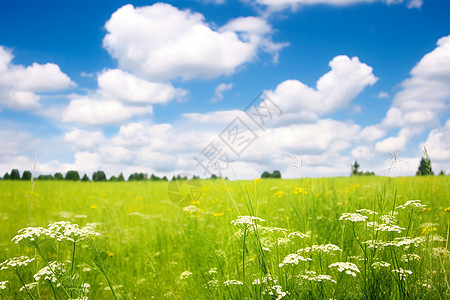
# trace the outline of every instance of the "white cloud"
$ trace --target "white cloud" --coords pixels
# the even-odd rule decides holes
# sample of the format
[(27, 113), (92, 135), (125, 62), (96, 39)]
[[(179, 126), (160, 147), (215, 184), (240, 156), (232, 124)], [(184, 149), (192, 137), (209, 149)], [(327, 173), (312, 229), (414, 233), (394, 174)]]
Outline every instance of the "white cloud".
[(15, 110), (24, 110), (33, 109), (39, 107), (40, 96), (37, 93), (54, 92), (69, 88), (75, 86), (75, 83), (71, 81), (69, 77), (61, 71), (58, 65), (52, 63), (40, 64), (34, 63), (30, 66), (26, 67), (12, 64), (13, 56), (11, 52), (0, 45), (0, 106)]
[(335, 57), (329, 64), (332, 70), (323, 75), (317, 82), (315, 89), (308, 86), (297, 80), (287, 80), (279, 84), (274, 91), (267, 91), (268, 97), (284, 108), (287, 113), (306, 111), (321, 114), (331, 113), (344, 108), (367, 86), (375, 84), (377, 78), (373, 75), (371, 67), (359, 61), (357, 57), (350, 58), (343, 55)]
[(364, 159), (369, 159), (373, 157), (374, 157), (374, 153), (372, 147), (368, 146), (356, 146), (351, 152), (351, 154), (354, 158), (359, 159), (363, 158)]
[(117, 69), (110, 69), (112, 70), (107, 70), (98, 76), (98, 85), (100, 89), (99, 93), (103, 93), (105, 98), (110, 98), (126, 102), (146, 104), (164, 104), (176, 98), (181, 99), (187, 94), (187, 91), (182, 89), (176, 89), (170, 84), (151, 82), (141, 79), (127, 72)]
[(337, 6), (345, 6), (358, 4), (378, 2), (382, 2), (388, 4), (399, 4), (406, 3), (408, 8), (421, 8), (422, 4), (422, 0), (406, 0), (408, 1), (400, 0), (253, 0), (258, 4), (265, 6), (271, 11), (279, 11), (285, 9), (290, 9), (294, 11), (298, 9), (299, 7), (309, 5), (314, 5), (323, 4)]
[(406, 145), (409, 141), (411, 138), (416, 132), (406, 128), (402, 128), (396, 137), (389, 137), (383, 140), (376, 143), (375, 146), (375, 150), (379, 152), (387, 153), (391, 153), (395, 150), (400, 150), (404, 149)]
[(450, 80), (450, 35), (438, 40), (437, 47), (422, 58), (410, 72), (411, 77), (402, 82), (403, 89), (395, 95), (393, 104), (382, 121), (382, 125), (388, 127), (412, 127), (436, 125), (438, 122), (439, 115), (447, 110), (447, 104), (450, 99), (450, 85), (448, 84)]
[(225, 83), (220, 83), (215, 89), (213, 98), (209, 101), (213, 103), (218, 102), (222, 100), (224, 96), (223, 93), (232, 89), (233, 85), (232, 83), (227, 84)]
[(180, 10), (168, 4), (162, 3), (157, 3), (153, 5), (136, 8), (131, 5), (126, 5), (116, 11), (107, 22), (105, 26), (108, 32), (103, 41), (104, 46), (113, 58), (117, 59), (121, 68), (129, 70), (136, 74), (151, 80), (166, 80), (180, 77), (184, 79), (201, 78), (211, 78), (234, 73), (238, 67), (255, 59), (259, 48), (276, 54), (282, 45), (272, 43), (270, 39), (270, 27), (264, 20), (255, 17), (245, 18), (240, 18), (236, 21), (232, 21), (217, 31), (205, 21), (203, 15), (189, 10)]
[(82, 130), (77, 128), (73, 128), (71, 132), (65, 133), (64, 140), (72, 144), (79, 150), (87, 149), (91, 149), (97, 146), (103, 142), (104, 138), (102, 132), (98, 131), (90, 131)]
[(421, 150), (425, 146), (429, 155), (431, 160), (446, 164), (446, 169), (449, 170), (450, 166), (450, 120), (447, 121), (444, 127), (437, 128), (432, 130), (429, 134), (427, 140), (420, 146)]
[(380, 91), (378, 95), (378, 98), (389, 98), (390, 96), (387, 92), (381, 91)]
[(374, 126), (368, 126), (364, 128), (363, 129), (360, 134), (360, 138), (367, 140), (372, 142), (383, 137), (385, 135), (385, 131), (382, 129), (377, 125), (372, 125)]
[(116, 124), (120, 124), (129, 119), (135, 116), (142, 116), (152, 114), (152, 106), (128, 106), (116, 100), (105, 100), (87, 97), (75, 96), (70, 102), (69, 106), (62, 112), (62, 121), (65, 122), (88, 126), (97, 125)]

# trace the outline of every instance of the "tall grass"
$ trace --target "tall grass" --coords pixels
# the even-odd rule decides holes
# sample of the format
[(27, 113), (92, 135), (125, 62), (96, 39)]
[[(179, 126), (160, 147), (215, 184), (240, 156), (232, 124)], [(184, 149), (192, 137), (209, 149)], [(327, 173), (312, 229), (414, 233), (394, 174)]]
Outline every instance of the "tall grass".
[[(413, 298), (445, 298), (449, 296), (448, 272), (450, 265), (448, 257), (449, 203), (449, 176), (430, 177), (363, 177), (286, 180), (269, 179), (249, 181), (202, 180), (202, 196), (185, 207), (176, 205), (167, 197), (167, 182), (118, 182), (112, 183), (37, 181), (32, 190), (27, 182), (0, 181), (0, 262), (23, 255), (38, 257), (23, 273), (23, 283), (33, 282), (33, 276), (44, 264), (35, 248), (18, 245), (10, 241), (20, 229), (31, 226), (45, 226), (58, 221), (69, 221), (82, 227), (89, 223), (98, 223), (96, 229), (101, 235), (88, 244), (81, 244), (74, 253), (66, 244), (62, 256), (75, 263), (69, 266), (69, 273), (77, 274), (79, 282), (89, 283), (89, 299), (111, 299), (114, 291), (116, 298), (159, 299), (240, 299), (244, 298), (263, 299), (280, 298), (286, 299)], [(1, 271), (0, 281), (8, 281), (0, 292), (5, 299), (28, 295), (18, 290), (23, 285), (14, 273)], [(397, 210), (395, 226), (401, 227), (400, 232), (377, 230), (371, 221), (387, 225), (382, 215), (391, 215)], [(54, 259), (58, 252), (57, 245), (47, 247), (42, 256)], [(422, 208), (397, 208), (410, 200), (421, 200)], [(232, 224), (240, 215), (256, 217), (264, 220)], [(407, 237), (416, 239), (417, 245), (393, 246), (385, 243), (399, 243)], [(354, 222), (343, 217), (343, 213), (356, 213), (368, 217)], [(363, 208), (378, 212), (374, 215), (356, 211)], [(30, 196), (33, 204), (30, 215)], [(55, 294), (58, 299), (66, 296)]]

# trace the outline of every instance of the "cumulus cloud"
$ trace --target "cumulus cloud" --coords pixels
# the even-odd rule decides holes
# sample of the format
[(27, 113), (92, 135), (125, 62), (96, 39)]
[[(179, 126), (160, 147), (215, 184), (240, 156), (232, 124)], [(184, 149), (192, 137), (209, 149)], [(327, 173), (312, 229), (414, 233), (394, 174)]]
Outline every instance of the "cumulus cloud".
[(70, 132), (66, 133), (64, 137), (64, 141), (68, 142), (75, 146), (79, 150), (87, 149), (91, 149), (101, 144), (104, 140), (102, 132), (98, 131), (90, 131), (82, 130), (78, 128), (73, 128)]
[(238, 67), (255, 59), (259, 49), (270, 52), (276, 55), (284, 44), (277, 44), (270, 41), (271, 27), (261, 18), (254, 17), (242, 18), (232, 21), (221, 28), (216, 29), (206, 22), (203, 15), (189, 10), (181, 10), (166, 3), (157, 3), (153, 5), (136, 8), (131, 5), (126, 5), (116, 11), (107, 22), (105, 26), (108, 32), (103, 41), (103, 45), (113, 58), (117, 59), (120, 67), (151, 80), (165, 80), (177, 78), (181, 78), (185, 80), (195, 78), (211, 78), (234, 73)]
[(337, 6), (346, 6), (358, 4), (378, 2), (382, 2), (388, 4), (400, 4), (405, 3), (408, 8), (421, 8), (422, 4), (423, 4), (422, 0), (364, 0), (254, 0), (255, 3), (267, 7), (269, 11), (278, 11), (286, 9), (290, 9), (294, 11), (298, 9), (299, 7), (309, 5), (316, 5), (321, 4)]
[(436, 125), (440, 114), (446, 111), (448, 103), (450, 99), (450, 68), (450, 35), (438, 40), (437, 47), (422, 58), (411, 71), (411, 77), (402, 82), (402, 90), (395, 95), (393, 103), (382, 122), (382, 125), (389, 128), (396, 127), (425, 127), (431, 125)]
[(25, 110), (34, 109), (40, 106), (40, 97), (39, 93), (53, 92), (63, 90), (75, 86), (75, 83), (64, 73), (60, 69), (58, 65), (52, 63), (40, 64), (34, 63), (30, 66), (26, 67), (12, 64), (13, 54), (9, 50), (4, 47), (0, 46), (0, 107), (4, 107), (15, 110)]
[(267, 91), (268, 97), (284, 108), (287, 113), (299, 112), (304, 111), (315, 113), (320, 115), (334, 112), (347, 106), (365, 87), (375, 84), (377, 79), (372, 72), (372, 68), (364, 63), (361, 63), (357, 57), (350, 58), (344, 55), (340, 55), (332, 59), (329, 64), (331, 70), (325, 74), (317, 81), (316, 88), (310, 87), (298, 80), (287, 80), (279, 84), (274, 91)]
[(445, 126), (434, 129), (430, 132), (426, 141), (421, 145), (421, 149), (425, 146), (430, 157), (432, 161), (436, 161), (440, 163), (446, 163), (448, 169), (450, 166), (450, 120), (446, 120)]
[(232, 89), (233, 85), (232, 83), (227, 84), (225, 83), (220, 83), (215, 89), (213, 98), (209, 101), (213, 103), (218, 102), (222, 100), (224, 96), (223, 93)]

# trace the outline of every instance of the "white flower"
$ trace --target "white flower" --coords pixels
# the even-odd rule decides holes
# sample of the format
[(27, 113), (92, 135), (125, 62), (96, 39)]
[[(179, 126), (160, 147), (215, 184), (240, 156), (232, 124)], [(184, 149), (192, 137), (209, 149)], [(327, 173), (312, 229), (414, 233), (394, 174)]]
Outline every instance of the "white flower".
[(358, 268), (354, 263), (346, 262), (337, 262), (330, 265), (329, 264), (329, 268), (336, 267), (338, 267), (338, 271), (341, 272), (345, 271), (346, 274), (351, 275), (354, 277), (356, 277), (356, 273), (354, 272), (360, 272)]
[(288, 244), (290, 241), (291, 243), (291, 240), (287, 238), (278, 238), (277, 240), (277, 244), (280, 245), (278, 246)]
[(44, 267), (40, 270), (33, 276), (36, 282), (38, 282), (42, 279), (46, 280), (52, 283), (54, 283), (58, 280), (56, 276), (60, 277), (59, 276), (66, 271), (64, 268), (64, 264), (56, 262), (57, 261), (53, 261), (48, 263), (50, 264)]
[(18, 290), (21, 291), (25, 291), (26, 289), (30, 290), (34, 288), (38, 283), (36, 282), (31, 282), (33, 283), (29, 283), (24, 286), (23, 286)]
[(385, 268), (388, 268), (391, 264), (387, 262), (381, 261), (377, 262), (374, 262), (372, 265), (373, 268), (378, 269), (383, 268), (381, 267)]
[(287, 233), (288, 230), (283, 228), (275, 227), (261, 227), (261, 230), (266, 231), (270, 233), (283, 233), (283, 234)]
[(304, 275), (300, 275), (299, 278), (302, 278), (311, 281), (321, 282), (324, 281), (329, 281), (333, 283), (337, 283), (336, 282), (330, 275), (321, 274), (317, 275), (316, 272), (312, 271), (305, 271), (305, 273)]
[(309, 238), (309, 236), (300, 232), (296, 231), (291, 233), (287, 236), (290, 238), (295, 237), (305, 238)]
[(200, 207), (199, 209), (198, 207), (193, 205), (188, 205), (190, 206), (186, 206), (183, 208), (183, 212), (184, 211), (191, 214), (198, 213), (196, 212), (200, 211)]
[(204, 286), (209, 289), (217, 289), (219, 286), (219, 281), (215, 279), (211, 280), (207, 282), (206, 282)]
[(27, 228), (20, 229), (18, 232), (19, 234), (13, 237), (11, 240), (17, 244), (20, 243), (27, 245), (29, 244), (36, 245), (40, 243), (49, 237), (53, 238), (57, 235), (50, 230), (46, 229), (42, 227), (25, 227)]
[(257, 217), (251, 216), (240, 216), (235, 220), (231, 221), (231, 224), (235, 226), (242, 227), (246, 228), (255, 224), (256, 221), (264, 222), (265, 220), (262, 219)]
[(2, 290), (6, 289), (6, 284), (9, 282), (7, 281), (0, 281), (0, 289)]
[(420, 260), (420, 256), (416, 254), (404, 254), (401, 259), (402, 261), (407, 262), (416, 260), (418, 261)]
[(282, 286), (278, 285), (275, 285), (271, 287), (267, 287), (263, 292), (264, 295), (267, 295), (265, 294), (272, 296), (271, 298), (276, 296), (275, 300), (276, 299), (278, 300), (284, 298), (287, 294), (288, 296), (289, 292), (283, 292), (282, 290)]
[(59, 221), (61, 222), (56, 222), (48, 225), (48, 229), (53, 233), (54, 237), (56, 237), (59, 242), (65, 240), (74, 243), (80, 242), (90, 237), (95, 236), (99, 236), (100, 234), (94, 231), (90, 230), (91, 227), (80, 228), (79, 225), (66, 221)]
[(310, 252), (321, 252), (333, 254), (332, 251), (342, 251), (337, 245), (331, 244), (323, 244), (321, 245), (312, 245), (311, 247), (307, 247), (302, 249), (300, 249), (296, 252), (300, 253), (305, 252), (307, 253)]
[(398, 273), (401, 280), (406, 280), (407, 274), (411, 275), (412, 273), (412, 271), (410, 270), (405, 270), (401, 268), (397, 269), (394, 269), (390, 271)]
[(31, 262), (35, 260), (35, 258), (29, 258), (26, 256), (22, 256), (18, 257), (14, 257), (6, 260), (0, 264), (0, 270), (6, 270), (10, 269), (13, 270), (17, 270), (18, 268), (26, 266)]
[(420, 203), (422, 202), (419, 200), (409, 200), (403, 205), (398, 206), (397, 208), (404, 209), (410, 208), (411, 209), (417, 208), (418, 209), (423, 209), (427, 206)]
[(285, 265), (291, 264), (291, 265), (295, 264), (296, 266), (301, 261), (310, 261), (313, 259), (309, 258), (304, 258), (304, 257), (297, 254), (289, 254), (284, 258), (283, 262), (279, 264), (279, 267), (283, 267)]
[(179, 278), (180, 280), (184, 280), (188, 278), (189, 276), (193, 274), (193, 273), (189, 271), (185, 271), (182, 273), (181, 274)]
[(396, 232), (401, 233), (402, 230), (405, 230), (405, 228), (403, 228), (397, 225), (391, 224), (392, 225), (386, 224), (379, 224), (378, 227), (375, 228), (376, 231), (380, 231)]
[(90, 285), (89, 283), (85, 283), (81, 285), (81, 290), (84, 294), (88, 294), (89, 292)]
[(394, 215), (385, 215), (381, 216), (381, 218), (385, 224), (393, 224), (397, 222), (397, 221)]
[(244, 284), (240, 281), (236, 280), (228, 280), (222, 283), (226, 286), (235, 285), (242, 285)]
[(358, 212), (363, 214), (372, 215), (377, 215), (378, 213), (374, 211), (367, 209), (358, 209), (360, 210), (355, 210)]
[(358, 213), (343, 213), (339, 219), (340, 220), (345, 220), (353, 222), (363, 222), (367, 220), (369, 218), (366, 216), (362, 215)]

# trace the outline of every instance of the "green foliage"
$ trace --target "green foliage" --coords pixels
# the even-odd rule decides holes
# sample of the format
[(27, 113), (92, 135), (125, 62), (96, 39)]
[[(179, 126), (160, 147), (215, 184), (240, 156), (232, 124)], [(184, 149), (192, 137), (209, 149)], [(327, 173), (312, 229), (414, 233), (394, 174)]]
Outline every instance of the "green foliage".
[(57, 180), (62, 180), (64, 179), (62, 173), (58, 172), (54, 174), (54, 179)]
[(95, 172), (94, 172), (92, 176), (92, 180), (95, 181), (107, 181), (105, 172), (100, 170)]
[(124, 177), (122, 173), (121, 172), (117, 178), (117, 181), (119, 181), (123, 182), (124, 181)]
[(130, 174), (128, 180), (129, 181), (143, 181), (148, 179), (148, 175), (144, 173), (139, 173), (135, 172), (137, 173)]
[(281, 175), (280, 171), (276, 170), (274, 171), (273, 172), (273, 173), (268, 172), (266, 171), (262, 173), (261, 178), (276, 178), (281, 179)]
[(441, 169), (438, 175), (443, 176), (447, 175), (446, 174), (446, 172), (442, 169)]
[(32, 177), (32, 173), (29, 170), (25, 170), (22, 175), (22, 178), (21, 179), (26, 181), (30, 181)]
[(373, 172), (367, 171), (365, 172), (359, 171), (360, 166), (356, 160), (355, 159), (355, 163), (351, 165), (351, 176), (375, 176), (375, 173)]
[(419, 165), (417, 173), (416, 171), (416, 176), (423, 176), (430, 175), (434, 175), (434, 172), (432, 171), (431, 162), (428, 156), (426, 157), (422, 157)]
[(78, 171), (73, 170), (69, 170), (66, 174), (65, 180), (74, 181), (79, 181), (80, 179), (80, 177)]
[(12, 170), (10, 174), (10, 179), (13, 180), (20, 180), (20, 174), (18, 169), (12, 169)]
[(53, 176), (51, 175), (42, 174), (38, 176), (37, 179), (38, 180), (53, 180)]
[(4, 180), (10, 180), (10, 174), (7, 172), (6, 172), (3, 177)]
[(86, 173), (85, 173), (81, 179), (82, 182), (89, 182), (90, 180)]

